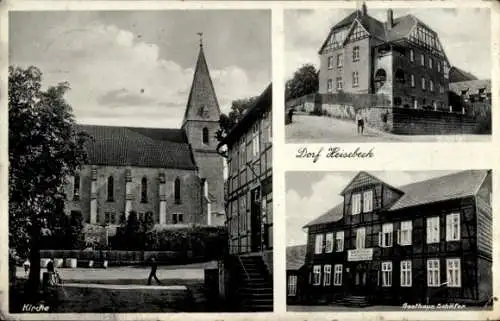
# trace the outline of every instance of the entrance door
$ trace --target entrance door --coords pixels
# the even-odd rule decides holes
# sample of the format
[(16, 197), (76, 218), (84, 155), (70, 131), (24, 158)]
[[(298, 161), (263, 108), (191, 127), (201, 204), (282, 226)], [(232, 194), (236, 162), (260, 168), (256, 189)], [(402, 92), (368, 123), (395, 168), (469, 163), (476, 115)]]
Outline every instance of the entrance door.
[(261, 233), (262, 235), (261, 209), (260, 190), (260, 186), (251, 191), (251, 251), (254, 252), (260, 251), (262, 246)]
[(367, 290), (366, 286), (367, 282), (367, 269), (366, 267), (362, 265), (358, 265), (353, 269), (354, 285), (354, 294), (357, 295), (367, 295), (366, 290)]

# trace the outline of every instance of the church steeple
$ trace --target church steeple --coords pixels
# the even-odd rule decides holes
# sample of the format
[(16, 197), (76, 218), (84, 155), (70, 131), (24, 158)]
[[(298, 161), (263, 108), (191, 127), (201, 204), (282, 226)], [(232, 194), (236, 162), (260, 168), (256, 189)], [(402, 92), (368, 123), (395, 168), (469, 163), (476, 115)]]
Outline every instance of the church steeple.
[(220, 111), (218, 102), (204, 53), (202, 38), (202, 33), (197, 33), (200, 37), (200, 45), (199, 52), (192, 83), (183, 120), (183, 127), (187, 121), (219, 121)]

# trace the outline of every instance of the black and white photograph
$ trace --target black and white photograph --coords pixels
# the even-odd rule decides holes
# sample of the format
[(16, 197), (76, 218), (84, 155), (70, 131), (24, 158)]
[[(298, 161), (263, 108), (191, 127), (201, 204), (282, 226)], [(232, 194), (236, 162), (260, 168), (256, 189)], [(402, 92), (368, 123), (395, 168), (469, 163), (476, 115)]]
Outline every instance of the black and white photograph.
[(411, 312), (446, 311), (451, 314), (462, 311), (478, 310), (487, 311), (492, 309), (493, 300), (492, 239), (492, 170), (471, 169), (467, 170), (390, 171), (356, 172), (286, 171), (286, 243), (287, 311), (360, 311), (400, 311)]
[(54, 11), (9, 11), (8, 123), (9, 305), (9, 313), (229, 312), (273, 311), (273, 268), (271, 14), (271, 10), (213, 10)]
[(284, 10), (285, 53), (285, 138), (287, 143), (396, 142), (428, 142), (491, 141), (492, 70), (491, 53), (491, 25), (490, 8), (434, 8), (417, 7), (413, 8), (392, 8), (370, 7), (370, 1), (358, 2), (355, 8)]

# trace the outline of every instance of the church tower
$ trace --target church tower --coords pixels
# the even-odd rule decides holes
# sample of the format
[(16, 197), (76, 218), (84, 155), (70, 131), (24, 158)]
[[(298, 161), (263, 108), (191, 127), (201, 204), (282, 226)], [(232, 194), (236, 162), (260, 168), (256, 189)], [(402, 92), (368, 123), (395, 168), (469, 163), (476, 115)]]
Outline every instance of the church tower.
[(215, 137), (215, 133), (219, 127), (219, 118), (221, 113), (208, 67), (203, 50), (203, 44), (200, 39), (200, 47), (192, 83), (184, 116), (182, 127), (187, 137), (193, 151), (194, 157), (199, 170), (199, 177), (206, 181), (205, 194), (210, 202), (209, 210), (212, 214), (207, 219), (207, 224), (215, 224), (225, 219), (224, 202), (224, 193), (223, 158), (215, 151), (218, 143)]

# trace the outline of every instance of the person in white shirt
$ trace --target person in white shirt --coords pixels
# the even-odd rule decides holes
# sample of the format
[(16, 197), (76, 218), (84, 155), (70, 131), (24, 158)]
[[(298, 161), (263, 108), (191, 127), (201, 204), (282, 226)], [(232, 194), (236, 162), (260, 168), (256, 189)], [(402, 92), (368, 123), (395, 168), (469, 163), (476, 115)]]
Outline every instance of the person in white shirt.
[(364, 120), (361, 109), (360, 111), (359, 109), (358, 112), (356, 114), (357, 132), (359, 134), (363, 135), (364, 127)]
[(24, 263), (23, 264), (26, 277), (29, 273), (30, 267), (30, 262), (28, 258), (24, 261)]

